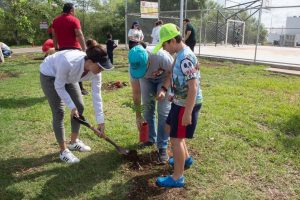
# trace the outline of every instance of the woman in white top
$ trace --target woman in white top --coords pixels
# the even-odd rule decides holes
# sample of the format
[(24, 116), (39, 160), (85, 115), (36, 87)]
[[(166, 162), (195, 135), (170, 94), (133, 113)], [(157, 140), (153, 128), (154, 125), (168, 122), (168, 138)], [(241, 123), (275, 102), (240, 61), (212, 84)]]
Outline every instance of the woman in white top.
[[(94, 41), (87, 44), (88, 48), (85, 53), (79, 50), (68, 50), (60, 51), (46, 58), (40, 66), (40, 79), (42, 88), (52, 110), (53, 127), (57, 142), (58, 142), (61, 150), (60, 159), (68, 163), (74, 163), (79, 162), (79, 159), (72, 154), (69, 150), (77, 150), (82, 152), (91, 150), (91, 148), (78, 139), (80, 124), (72, 118), (74, 116), (79, 117), (80, 114), (83, 114), (84, 107), (80, 88), (78, 82), (81, 81), (91, 80), (92, 84), (92, 95), (95, 114), (99, 129), (101, 133), (104, 133), (104, 117), (101, 93), (101, 72), (104, 70), (111, 70), (113, 67), (109, 61), (105, 48)], [(64, 118), (64, 104), (71, 110), (71, 127), (72, 129), (71, 140), (67, 148), (65, 141)]]
[(163, 25), (163, 21), (161, 20), (159, 20), (155, 22), (155, 26), (152, 30), (151, 36), (152, 38), (152, 44), (156, 44), (159, 43), (159, 37), (160, 37), (159, 35), (161, 26)]
[(131, 27), (131, 28), (128, 33), (129, 43), (129, 49), (130, 49), (135, 46), (140, 42), (143, 41), (144, 37), (142, 30), (141, 30), (138, 22), (133, 22), (132, 26)]

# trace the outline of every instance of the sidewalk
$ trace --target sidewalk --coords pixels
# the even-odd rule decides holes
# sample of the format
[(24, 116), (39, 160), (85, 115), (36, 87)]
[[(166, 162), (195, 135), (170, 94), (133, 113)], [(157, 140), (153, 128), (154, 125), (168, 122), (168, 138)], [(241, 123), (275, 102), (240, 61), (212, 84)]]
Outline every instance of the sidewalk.
[(13, 54), (28, 53), (38, 52), (42, 52), (42, 46), (37, 46), (33, 47), (19, 48), (14, 48), (10, 49), (13, 51)]

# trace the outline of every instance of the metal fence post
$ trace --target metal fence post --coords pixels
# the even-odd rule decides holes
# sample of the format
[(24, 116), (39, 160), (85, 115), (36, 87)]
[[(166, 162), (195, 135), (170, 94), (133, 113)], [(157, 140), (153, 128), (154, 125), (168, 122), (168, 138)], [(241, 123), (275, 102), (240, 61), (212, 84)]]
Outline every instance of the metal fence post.
[(127, 14), (128, 11), (127, 6), (128, 0), (126, 0), (125, 3), (125, 48), (128, 49), (128, 35), (127, 30), (128, 28), (127, 17), (128, 19)]
[(184, 4), (184, 0), (181, 0), (180, 3), (180, 31), (183, 36), (183, 16)]
[(259, 16), (257, 28), (257, 33), (256, 44), (255, 49), (254, 62), (256, 62), (257, 56), (257, 49), (259, 41), (260, 30), (261, 16), (262, 14), (263, 0), (261, 0), (260, 10), (259, 12)]
[(202, 11), (200, 11), (201, 13), (200, 30), (199, 33), (200, 31), (199, 38), (200, 36), (199, 41), (199, 56), (200, 54), (200, 50), (202, 38), (202, 34), (203, 20), (203, 15)]

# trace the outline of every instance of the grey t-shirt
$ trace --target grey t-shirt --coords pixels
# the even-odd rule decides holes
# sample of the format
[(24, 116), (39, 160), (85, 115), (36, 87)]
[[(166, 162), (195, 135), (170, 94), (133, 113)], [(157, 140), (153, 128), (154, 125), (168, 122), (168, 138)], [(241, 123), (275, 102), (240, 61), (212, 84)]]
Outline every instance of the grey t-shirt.
[(172, 69), (172, 65), (174, 60), (172, 56), (166, 51), (161, 49), (155, 54), (151, 53), (154, 47), (150, 46), (147, 47), (148, 54), (149, 52), (147, 71), (145, 77), (145, 78), (150, 79), (158, 79), (166, 77), (167, 73), (165, 72), (171, 72)]

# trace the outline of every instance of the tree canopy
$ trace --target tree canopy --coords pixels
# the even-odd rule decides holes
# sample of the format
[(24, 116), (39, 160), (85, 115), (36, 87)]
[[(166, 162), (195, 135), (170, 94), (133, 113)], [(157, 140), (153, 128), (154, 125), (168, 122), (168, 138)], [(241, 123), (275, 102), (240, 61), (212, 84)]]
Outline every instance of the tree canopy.
[[(49, 25), (54, 18), (62, 12), (62, 7), (65, 1), (61, 0), (0, 0), (0, 22), (1, 40), (2, 40), (9, 44), (35, 44), (39, 45), (48, 38), (47, 31), (48, 30), (40, 29), (40, 21), (46, 21)], [(124, 42), (125, 38), (125, 5), (124, 0), (111, 0), (107, 1), (93, 0), (73, 0), (76, 10), (76, 16), (80, 19), (83, 31), (86, 38), (93, 38), (103, 43), (106, 41), (106, 33), (111, 32), (114, 38), (116, 38)], [(211, 0), (188, 0), (187, 9), (192, 10), (212, 8), (220, 8), (220, 5)], [(181, 1), (175, 0), (161, 1), (160, 8), (160, 12), (169, 11), (178, 11), (174, 13), (175, 17), (173, 21), (178, 20), (178, 16)], [(140, 13), (140, 0), (128, 0), (128, 13)], [(255, 28), (257, 21), (256, 19), (250, 19), (247, 31), (249, 31), (249, 37), (255, 38)], [(202, 16), (201, 12), (188, 12), (188, 17), (195, 21), (199, 22)], [(216, 19), (216, 15), (211, 13), (202, 18), (212, 21)], [(264, 40), (266, 32), (262, 30), (261, 40)], [(151, 2), (156, 0), (147, 0)]]

